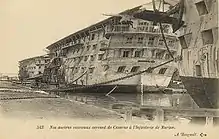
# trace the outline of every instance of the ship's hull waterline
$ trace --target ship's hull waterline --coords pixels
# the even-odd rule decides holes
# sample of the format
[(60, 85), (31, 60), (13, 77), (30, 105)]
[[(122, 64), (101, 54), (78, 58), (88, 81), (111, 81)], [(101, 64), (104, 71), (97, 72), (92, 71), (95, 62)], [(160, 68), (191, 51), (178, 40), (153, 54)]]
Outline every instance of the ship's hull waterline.
[(197, 77), (185, 76), (181, 76), (182, 81), (185, 86), (185, 87), (187, 90), (187, 91), (197, 104), (200, 108), (219, 108), (218, 99), (219, 101), (219, 78), (211, 78)]
[[(106, 94), (112, 91), (112, 93), (140, 93), (141, 91), (141, 86), (139, 85), (116, 85), (116, 84), (114, 85), (102, 85), (91, 87), (83, 85), (75, 85), (71, 87), (66, 88), (62, 88), (53, 90), (54, 91), (62, 92), (75, 93), (101, 93)], [(152, 86), (148, 86), (144, 85), (143, 88), (144, 93), (151, 92), (162, 92), (160, 91), (164, 89), (163, 87)], [(116, 86), (116, 89), (115, 87)]]
[(73, 84), (70, 86), (65, 87), (57, 89), (54, 89), (54, 91), (66, 92), (73, 93), (77, 92), (92, 93), (108, 93), (111, 91), (114, 93), (138, 93), (143, 91), (144, 92), (161, 92), (161, 90), (164, 90), (170, 83), (172, 77), (171, 76), (159, 75), (155, 75), (151, 76), (150, 74), (142, 74), (144, 75), (140, 75), (129, 78), (124, 80), (118, 81), (112, 83), (95, 85), (87, 85)]
[[(43, 89), (44, 91), (51, 92), (62, 92), (71, 94), (78, 93), (86, 93), (93, 94), (97, 93), (104, 94), (113, 94), (117, 93), (122, 94), (120, 93), (127, 94), (141, 94), (142, 92), (143, 91), (144, 94), (150, 93), (159, 94), (165, 94), (182, 93), (186, 93), (186, 90), (184, 89), (178, 89), (180, 90), (175, 89), (171, 89), (163, 87), (151, 86), (143, 86), (143, 90), (142, 89), (141, 91), (142, 87), (138, 85), (100, 85), (102, 86), (89, 87), (80, 85), (76, 85), (73, 87), (64, 88), (54, 89)], [(116, 86), (116, 88), (114, 87)]]

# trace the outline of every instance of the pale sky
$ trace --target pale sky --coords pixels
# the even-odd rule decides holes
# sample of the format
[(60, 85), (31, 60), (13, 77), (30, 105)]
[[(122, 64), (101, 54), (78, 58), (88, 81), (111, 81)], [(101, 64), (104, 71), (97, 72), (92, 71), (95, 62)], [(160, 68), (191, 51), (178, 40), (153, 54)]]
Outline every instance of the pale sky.
[(45, 54), (44, 49), (50, 44), (74, 32), (97, 22), (105, 18), (101, 13), (117, 13), (136, 6), (150, 2), (152, 0), (0, 0), (0, 44), (1, 51), (0, 56), (0, 73), (18, 73), (18, 61), (26, 58), (40, 55)]

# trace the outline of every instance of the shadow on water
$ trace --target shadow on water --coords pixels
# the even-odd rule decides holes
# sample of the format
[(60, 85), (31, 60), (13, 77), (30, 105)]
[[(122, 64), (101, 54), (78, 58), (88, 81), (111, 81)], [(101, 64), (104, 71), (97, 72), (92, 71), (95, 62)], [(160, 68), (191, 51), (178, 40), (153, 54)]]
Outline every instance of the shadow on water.
[(93, 105), (109, 109), (111, 109), (111, 105), (115, 103), (122, 102), (127, 102), (131, 103), (136, 104), (138, 103), (137, 94), (117, 93), (113, 93), (107, 96), (106, 93), (72, 93), (62, 92), (57, 94), (59, 95), (59, 96), (67, 98), (71, 100), (82, 102)]

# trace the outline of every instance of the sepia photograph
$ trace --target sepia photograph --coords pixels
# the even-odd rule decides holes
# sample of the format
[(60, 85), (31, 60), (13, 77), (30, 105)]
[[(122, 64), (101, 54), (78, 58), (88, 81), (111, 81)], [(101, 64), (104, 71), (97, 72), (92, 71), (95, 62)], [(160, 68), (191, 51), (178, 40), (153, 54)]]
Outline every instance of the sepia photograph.
[(113, 138), (130, 139), (152, 138), (161, 139), (165, 138), (174, 139), (218, 139), (219, 119), (219, 77), (218, 6), (218, 0), (94, 0), (90, 1), (85, 0), (0, 0), (0, 38), (0, 124), (0, 138), (7, 139), (30, 139), (50, 139), (63, 138), (67, 139), (84, 138), (109, 139)]

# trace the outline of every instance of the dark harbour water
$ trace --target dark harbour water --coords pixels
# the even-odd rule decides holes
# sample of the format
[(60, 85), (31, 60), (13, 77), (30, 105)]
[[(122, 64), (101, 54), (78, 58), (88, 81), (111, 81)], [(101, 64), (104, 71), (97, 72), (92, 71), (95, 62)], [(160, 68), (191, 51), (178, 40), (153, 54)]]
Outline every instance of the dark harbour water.
[[(111, 108), (114, 103), (118, 104), (128, 105), (135, 106), (133, 107), (139, 106), (141, 99), (141, 94), (139, 93), (122, 93), (112, 92), (109, 96), (105, 95), (108, 93), (73, 93), (61, 92), (57, 94), (62, 97), (67, 98), (71, 100), (85, 102), (85, 103), (94, 105), (106, 108)], [(189, 94), (171, 94), (153, 93), (144, 93), (143, 96), (143, 104), (147, 106), (161, 106), (168, 107), (187, 108), (197, 108), (197, 104), (194, 101)]]
[(106, 108), (111, 108), (112, 104), (115, 103), (121, 102), (124, 103), (129, 103), (138, 104), (137, 94), (123, 93), (112, 93), (108, 96), (106, 96), (106, 93), (72, 93), (68, 93), (62, 92), (57, 94), (61, 96), (61, 97), (68, 98), (68, 99), (77, 101), (82, 102), (87, 102), (85, 103), (89, 104)]

